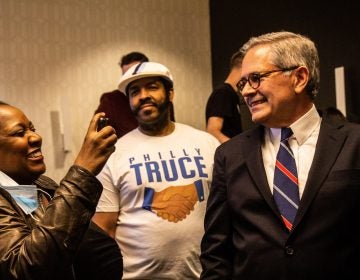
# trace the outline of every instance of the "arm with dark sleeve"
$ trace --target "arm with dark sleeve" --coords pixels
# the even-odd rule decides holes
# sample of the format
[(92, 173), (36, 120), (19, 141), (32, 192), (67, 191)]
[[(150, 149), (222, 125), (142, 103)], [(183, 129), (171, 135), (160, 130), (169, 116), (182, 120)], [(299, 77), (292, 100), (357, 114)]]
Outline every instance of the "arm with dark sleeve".
[(211, 117), (219, 117), (223, 118), (232, 116), (232, 101), (230, 97), (231, 97), (226, 89), (226, 87), (219, 87), (214, 90), (211, 94), (207, 102), (206, 107), (206, 120)]
[(232, 101), (226, 87), (230, 85), (225, 85), (218, 88), (213, 91), (208, 100), (206, 106), (206, 131), (214, 136), (222, 143), (223, 143), (230, 139), (232, 135), (228, 135), (228, 132), (226, 128), (229, 124), (226, 124), (225, 119), (229, 118), (233, 115), (232, 108), (233, 106)]
[(92, 222), (89, 227), (80, 246), (74, 262), (74, 269), (76, 276), (76, 280), (117, 280), (121, 279), (123, 270), (123, 265), (121, 252), (117, 242), (98, 226)]
[(78, 166), (72, 166), (56, 191), (53, 199), (46, 209), (44, 216), (32, 230), (25, 220), (24, 213), (20, 212), (16, 213), (12, 205), (2, 198), (0, 214), (0, 238), (1, 242), (0, 251), (1, 262), (6, 264), (11, 279), (48, 279), (53, 275), (60, 274), (67, 270), (71, 267), (75, 254), (89, 225), (92, 216), (101, 193), (102, 189), (101, 183), (88, 171)]
[(213, 179), (210, 190), (205, 218), (205, 232), (201, 244), (201, 256), (200, 258), (203, 269), (201, 276), (201, 279), (211, 279), (215, 280), (222, 279), (231, 279), (232, 265), (232, 258), (230, 244), (232, 238), (231, 215), (228, 207), (227, 200), (225, 169), (225, 160), (221, 153), (221, 149), (218, 148), (215, 154), (215, 161), (214, 166)]

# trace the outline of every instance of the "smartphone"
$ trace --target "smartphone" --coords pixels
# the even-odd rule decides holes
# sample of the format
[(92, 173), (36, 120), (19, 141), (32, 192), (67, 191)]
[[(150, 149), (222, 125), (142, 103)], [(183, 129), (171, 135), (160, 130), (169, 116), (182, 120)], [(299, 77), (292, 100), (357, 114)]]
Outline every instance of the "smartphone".
[(101, 117), (98, 122), (97, 131), (99, 131), (104, 127), (108, 125), (108, 120), (110, 119), (103, 117)]

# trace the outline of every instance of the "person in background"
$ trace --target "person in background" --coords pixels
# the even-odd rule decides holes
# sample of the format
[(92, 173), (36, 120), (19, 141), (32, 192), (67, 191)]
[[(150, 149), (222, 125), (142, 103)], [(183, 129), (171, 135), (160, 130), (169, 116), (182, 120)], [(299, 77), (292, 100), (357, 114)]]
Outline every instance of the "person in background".
[(209, 186), (211, 179), (214, 152), (219, 143), (216, 138), (204, 131), (196, 129), (184, 124), (172, 122), (170, 118), (170, 104), (174, 96), (173, 79), (166, 66), (153, 62), (145, 62), (133, 66), (122, 76), (118, 89), (129, 96), (130, 106), (139, 124), (138, 128), (130, 132), (118, 140), (115, 152), (98, 176), (104, 187), (93, 221), (101, 227), (118, 242), (123, 256), (124, 266), (123, 279), (198, 279), (201, 271), (199, 256), (200, 252), (200, 241), (203, 234), (203, 223)]
[[(137, 121), (132, 112), (129, 105), (128, 97), (117, 89), (110, 92), (103, 93), (100, 98), (100, 104), (94, 113), (104, 112), (109, 120), (109, 125), (115, 128), (118, 139), (138, 126)], [(149, 61), (148, 57), (144, 54), (140, 52), (130, 52), (122, 57), (119, 63), (122, 73), (123, 74), (132, 66), (141, 62), (147, 62)], [(171, 118), (174, 122), (175, 119), (173, 106), (171, 103)]]
[(207, 102), (206, 109), (206, 131), (213, 135), (222, 143), (228, 140), (234, 136), (242, 132), (242, 126), (240, 110), (240, 100), (236, 84), (240, 81), (241, 69), (241, 63), (242, 57), (240, 52), (237, 52), (232, 55), (230, 62), (230, 71), (224, 83), (216, 88), (211, 94)]
[(255, 279), (259, 280), (282, 279), (304, 280), (313, 279), (360, 279), (360, 240), (356, 221), (360, 213), (360, 125), (347, 122), (334, 122), (325, 115), (321, 118), (314, 104), (314, 99), (318, 93), (320, 78), (319, 56), (314, 42), (304, 35), (281, 31), (250, 38), (240, 50), (243, 54), (241, 78), (238, 87), (251, 113), (252, 119), (258, 126), (231, 139), (216, 150), (213, 178), (205, 220), (205, 233), (202, 240), (201, 262), (203, 267), (201, 279)]
[(325, 110), (320, 112), (328, 118), (333, 118), (334, 121), (347, 121), (347, 119), (345, 115), (338, 109), (335, 107), (330, 106), (330, 107), (325, 108)]
[[(109, 156), (114, 152), (117, 139), (114, 129), (109, 126), (98, 132), (96, 128), (97, 120), (105, 114), (96, 114), (90, 124), (81, 149), (71, 167), (59, 186), (51, 179), (43, 175), (46, 169), (41, 149), (42, 143), (42, 138), (35, 130), (34, 124), (29, 120), (21, 110), (4, 102), (0, 101), (0, 269), (0, 279), (24, 279), (28, 280), (57, 279), (67, 280), (78, 279), (74, 262), (77, 258), (77, 252), (87, 232), (92, 217), (102, 190), (101, 184), (95, 176), (100, 172)], [(115, 244), (111, 249), (120, 252)], [(117, 266), (121, 265), (121, 260), (119, 256)], [(96, 253), (102, 254), (101, 250), (95, 250)]]

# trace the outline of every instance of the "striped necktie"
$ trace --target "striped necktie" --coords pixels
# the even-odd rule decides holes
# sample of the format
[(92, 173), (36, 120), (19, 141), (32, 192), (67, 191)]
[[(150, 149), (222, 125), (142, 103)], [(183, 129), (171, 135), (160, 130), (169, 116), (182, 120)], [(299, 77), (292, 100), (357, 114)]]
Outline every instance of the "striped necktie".
[(273, 196), (276, 203), (280, 212), (282, 219), (287, 229), (291, 231), (293, 224), (297, 211), (299, 203), (299, 190), (298, 185), (297, 170), (295, 161), (293, 153), (290, 147), (288, 142), (288, 138), (293, 134), (291, 128), (282, 128), (280, 145), (276, 160), (275, 170), (274, 175)]

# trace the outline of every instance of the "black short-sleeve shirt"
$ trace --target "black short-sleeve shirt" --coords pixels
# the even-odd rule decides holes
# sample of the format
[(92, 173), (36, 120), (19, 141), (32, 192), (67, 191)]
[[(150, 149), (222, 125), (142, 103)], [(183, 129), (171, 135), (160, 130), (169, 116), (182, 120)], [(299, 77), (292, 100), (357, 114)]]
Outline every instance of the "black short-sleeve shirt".
[(233, 89), (231, 85), (224, 83), (215, 89), (211, 94), (207, 102), (206, 109), (206, 124), (209, 118), (213, 116), (220, 117), (224, 119), (223, 126), (221, 132), (230, 138), (242, 132), (242, 127), (240, 109), (240, 100), (237, 92)]

